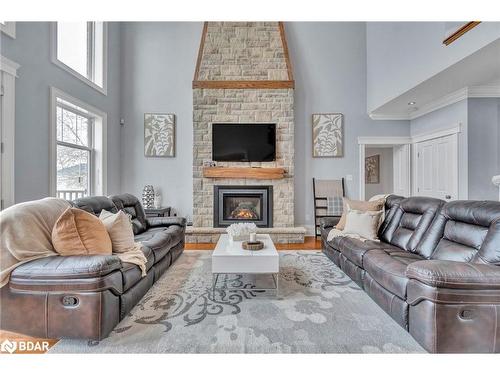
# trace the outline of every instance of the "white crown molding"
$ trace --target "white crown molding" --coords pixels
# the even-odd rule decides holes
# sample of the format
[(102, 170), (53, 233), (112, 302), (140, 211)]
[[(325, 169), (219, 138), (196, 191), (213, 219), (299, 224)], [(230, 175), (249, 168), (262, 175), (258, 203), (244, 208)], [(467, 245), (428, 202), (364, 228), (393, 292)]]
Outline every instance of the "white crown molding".
[(469, 87), (468, 92), (468, 97), (471, 98), (495, 98), (500, 97), (500, 85), (496, 85), (494, 86), (475, 86)]
[(465, 87), (456, 91), (439, 98), (424, 105), (413, 112), (406, 115), (401, 114), (395, 115), (396, 114), (370, 113), (369, 115), (372, 120), (412, 120), (437, 110), (461, 101), (468, 98), (495, 98), (500, 97), (500, 85), (486, 85), (484, 86), (475, 86)]
[(385, 114), (378, 114), (370, 113), (369, 116), (372, 120), (394, 120), (392, 121), (401, 120), (409, 120), (409, 116), (404, 114), (397, 115)]
[(419, 108), (408, 116), (410, 120), (412, 120), (432, 112), (456, 103), (468, 98), (468, 89), (469, 88), (465, 87), (428, 103)]
[(2, 71), (14, 76), (14, 77), (18, 77), (17, 75), (17, 71), (20, 67), (21, 66), (17, 63), (1, 55), (0, 56), (0, 71)]

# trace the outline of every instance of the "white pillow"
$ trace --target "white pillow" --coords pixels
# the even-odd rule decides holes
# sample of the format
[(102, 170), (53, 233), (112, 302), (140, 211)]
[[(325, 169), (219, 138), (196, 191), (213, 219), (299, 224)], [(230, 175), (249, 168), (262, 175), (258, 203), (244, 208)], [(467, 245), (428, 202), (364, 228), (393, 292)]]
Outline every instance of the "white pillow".
[(369, 240), (378, 240), (377, 234), (378, 232), (380, 221), (383, 211), (368, 211), (348, 210), (346, 218), (346, 224), (343, 231), (346, 234), (354, 234)]
[(134, 250), (141, 245), (135, 243), (132, 224), (128, 215), (122, 211), (115, 214), (102, 209), (99, 218), (103, 223), (111, 239), (113, 252), (116, 253), (122, 253)]

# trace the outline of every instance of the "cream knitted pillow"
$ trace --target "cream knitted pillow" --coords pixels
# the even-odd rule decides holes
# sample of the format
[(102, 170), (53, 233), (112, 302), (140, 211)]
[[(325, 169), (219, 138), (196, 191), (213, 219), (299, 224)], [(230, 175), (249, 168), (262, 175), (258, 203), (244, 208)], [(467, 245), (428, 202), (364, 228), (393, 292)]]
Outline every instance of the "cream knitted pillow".
[(128, 215), (122, 211), (115, 214), (102, 209), (99, 218), (105, 226), (111, 240), (113, 252), (116, 253), (122, 253), (134, 250), (137, 246), (135, 242), (132, 224)]
[(377, 235), (381, 217), (384, 211), (370, 211), (348, 210), (346, 217), (346, 223), (343, 232), (346, 234), (354, 234), (369, 240), (379, 240)]

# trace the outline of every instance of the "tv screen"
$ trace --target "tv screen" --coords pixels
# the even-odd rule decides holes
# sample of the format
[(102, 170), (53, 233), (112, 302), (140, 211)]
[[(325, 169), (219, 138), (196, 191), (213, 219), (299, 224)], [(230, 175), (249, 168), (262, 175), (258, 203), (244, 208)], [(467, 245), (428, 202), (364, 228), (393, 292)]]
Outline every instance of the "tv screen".
[(276, 157), (276, 124), (230, 124), (214, 123), (212, 126), (212, 152), (214, 161), (242, 161), (255, 162), (274, 161)]

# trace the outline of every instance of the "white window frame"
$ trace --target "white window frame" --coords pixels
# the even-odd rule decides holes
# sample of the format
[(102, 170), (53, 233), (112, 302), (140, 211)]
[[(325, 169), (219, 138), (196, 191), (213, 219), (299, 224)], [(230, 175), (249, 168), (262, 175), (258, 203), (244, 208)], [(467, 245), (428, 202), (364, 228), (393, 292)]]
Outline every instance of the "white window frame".
[(0, 32), (1, 32), (5, 34), (14, 39), (16, 38), (16, 22), (3, 22), (5, 23), (0, 23)]
[(20, 67), (19, 64), (0, 55), (0, 73), (3, 77), (1, 81), (0, 94), (2, 95), (1, 100), (2, 109), (0, 122), (2, 137), (1, 151), (2, 155), (1, 160), (2, 164), (1, 189), (1, 200), (0, 209), (6, 208), (15, 204), (15, 87), (18, 76), (17, 72)]
[[(50, 185), (49, 190), (51, 196), (56, 197), (57, 193), (57, 145), (60, 144), (64, 145), (64, 142), (57, 142), (57, 114), (58, 98), (71, 103), (89, 112), (90, 116), (93, 117), (92, 125), (91, 150), (90, 154), (89, 179), (91, 187), (88, 195), (107, 195), (107, 114), (104, 112), (54, 87), (50, 87)], [(72, 144), (70, 146), (76, 148), (81, 148)], [(85, 146), (81, 149), (87, 149)]]
[(103, 85), (102, 87), (97, 84), (85, 76), (81, 74), (64, 63), (57, 58), (57, 22), (52, 22), (50, 26), (50, 47), (51, 61), (57, 66), (79, 79), (91, 87), (98, 91), (104, 95), (107, 95), (107, 81), (108, 59), (108, 26), (107, 22), (103, 22)]

